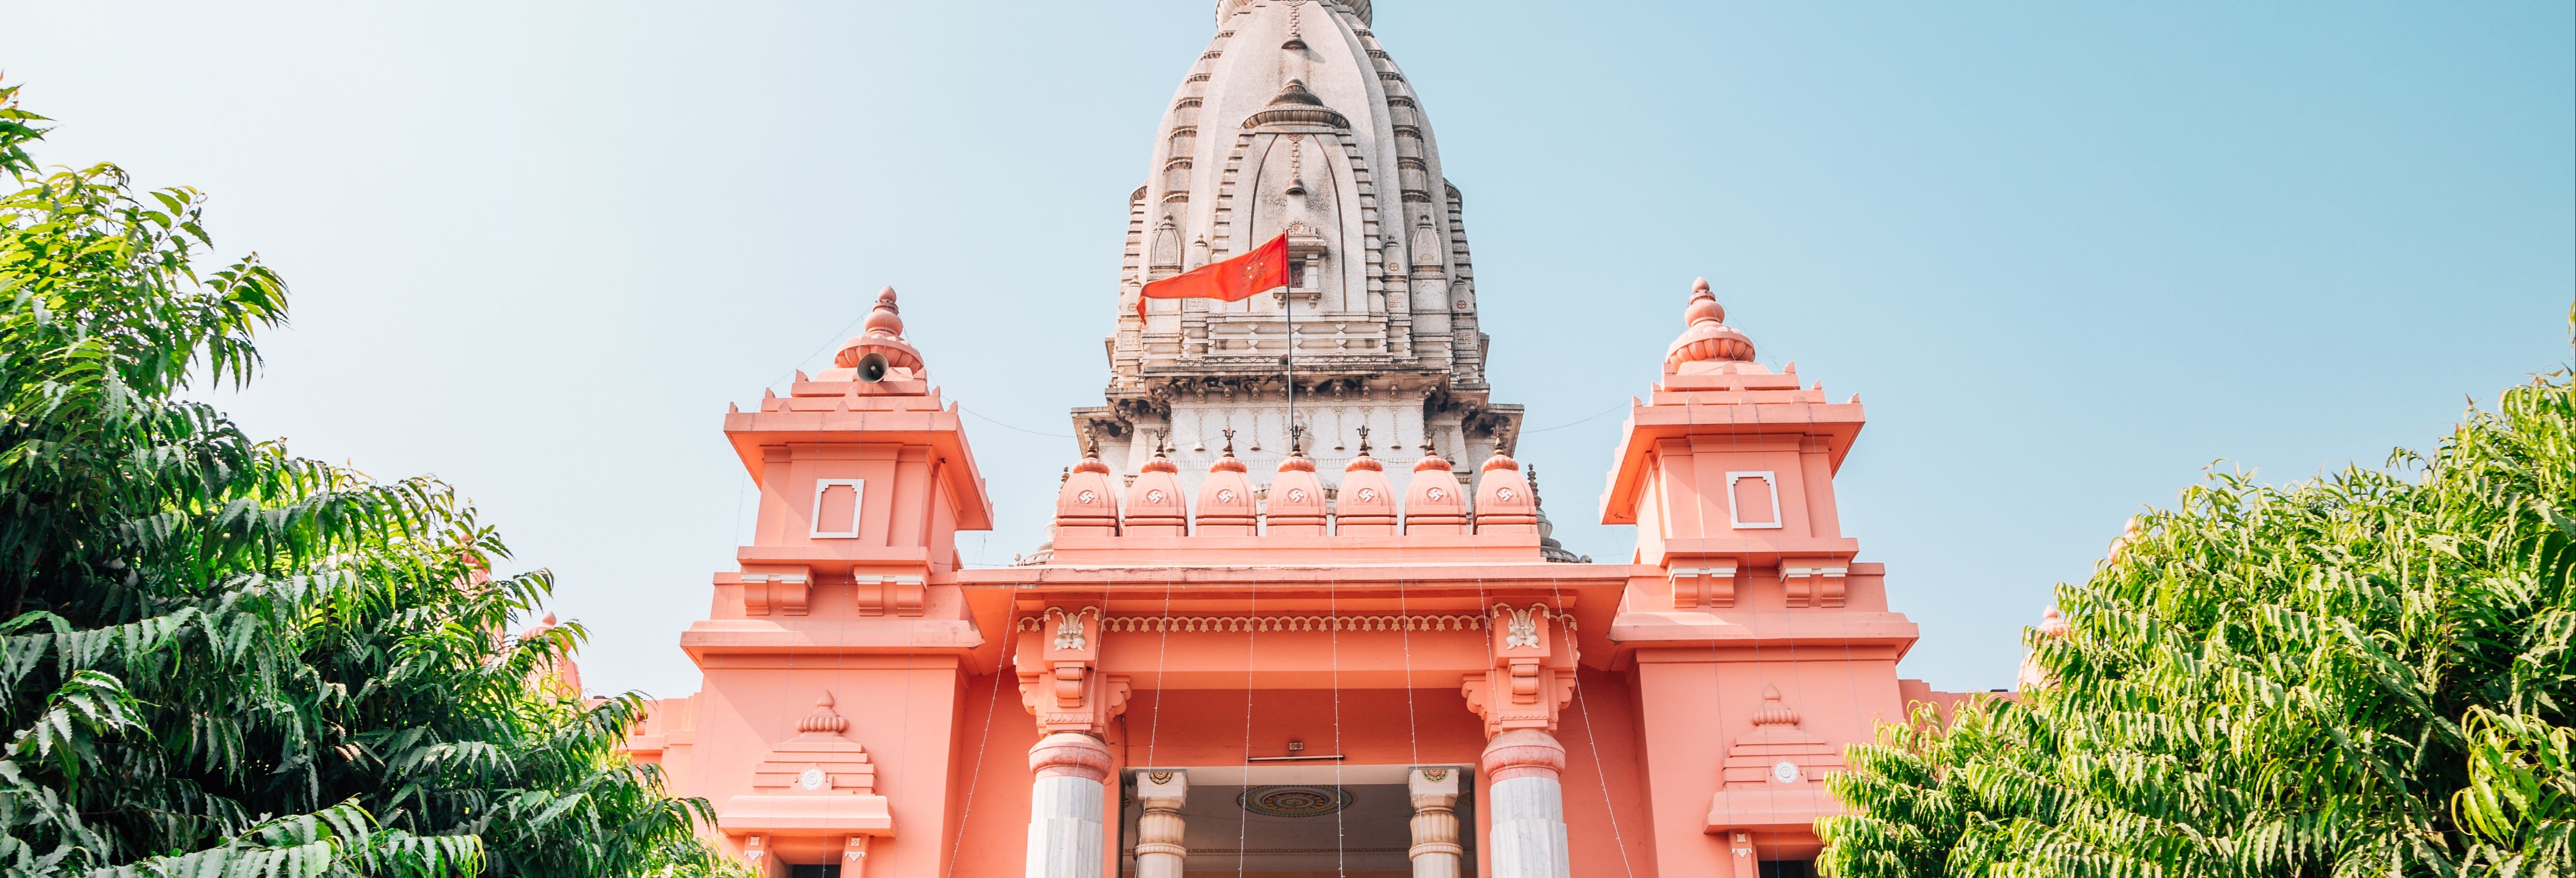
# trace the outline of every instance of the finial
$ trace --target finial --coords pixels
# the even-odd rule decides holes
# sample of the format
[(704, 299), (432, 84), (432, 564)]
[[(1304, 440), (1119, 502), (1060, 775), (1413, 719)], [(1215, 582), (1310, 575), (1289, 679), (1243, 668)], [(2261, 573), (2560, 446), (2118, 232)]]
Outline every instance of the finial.
[(816, 703), (815, 710), (798, 723), (797, 730), (801, 733), (841, 734), (847, 730), (849, 722), (835, 711), (835, 698), (826, 690)]
[(1165, 457), (1167, 453), (1166, 441), (1169, 436), (1169, 431), (1167, 430), (1157, 434), (1154, 449), (1154, 456), (1158, 458)]
[(1704, 322), (1723, 322), (1725, 315), (1724, 309), (1716, 300), (1705, 278), (1697, 278), (1693, 285), (1693, 293), (1685, 312), (1686, 325), (1693, 325)]
[(874, 307), (864, 323), (864, 334), (902, 337), (903, 323), (900, 318), (896, 290), (888, 285), (882, 289)]
[(1302, 437), (1304, 430), (1303, 426), (1291, 424), (1289, 428), (1291, 439), (1290, 455), (1295, 456), (1302, 455)]
[(1223, 456), (1230, 457), (1234, 456), (1233, 439), (1235, 432), (1232, 428), (1227, 428), (1222, 430), (1225, 441), (1222, 451)]
[(1368, 426), (1362, 425), (1357, 428), (1359, 440), (1358, 450), (1360, 456), (1366, 457), (1369, 453), (1369, 447), (1368, 436), (1370, 431)]
[[(846, 341), (834, 356), (834, 365), (844, 369), (857, 368), (871, 353), (882, 356), (884, 367), (917, 370), (922, 369), (923, 363), (918, 351), (911, 347), (901, 336), (905, 325), (900, 317), (896, 291), (889, 286), (882, 289), (873, 308), (864, 320), (861, 334)], [(885, 370), (879, 369), (861, 380), (874, 382), (882, 379)]]
[(1725, 312), (1712, 293), (1704, 277), (1694, 280), (1691, 299), (1685, 310), (1687, 328), (1668, 350), (1665, 365), (1666, 372), (1676, 371), (1684, 364), (1703, 361), (1737, 362), (1752, 361), (1756, 350), (1747, 336), (1723, 323)]
[(1781, 694), (1775, 686), (1766, 684), (1763, 694), (1764, 702), (1754, 713), (1751, 719), (1756, 727), (1775, 725), (1798, 726), (1801, 718), (1799, 712), (1783, 704)]

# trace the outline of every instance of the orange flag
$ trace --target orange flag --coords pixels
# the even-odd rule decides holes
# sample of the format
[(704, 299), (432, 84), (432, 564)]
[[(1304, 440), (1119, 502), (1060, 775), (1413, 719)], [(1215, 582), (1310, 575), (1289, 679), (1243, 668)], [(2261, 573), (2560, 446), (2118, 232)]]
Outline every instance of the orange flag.
[(1145, 299), (1213, 298), (1229, 302), (1242, 300), (1262, 292), (1288, 285), (1290, 260), (1286, 233), (1282, 234), (1243, 255), (1206, 265), (1180, 275), (1150, 282), (1143, 287), (1138, 306), (1139, 317), (1145, 316)]

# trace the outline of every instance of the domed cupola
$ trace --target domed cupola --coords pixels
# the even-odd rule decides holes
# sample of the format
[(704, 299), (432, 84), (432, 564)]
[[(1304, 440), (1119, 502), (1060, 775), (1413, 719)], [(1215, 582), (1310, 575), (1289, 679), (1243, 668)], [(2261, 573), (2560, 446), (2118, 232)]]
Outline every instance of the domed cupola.
[(1145, 464), (1128, 492), (1123, 526), (1125, 534), (1131, 536), (1183, 536), (1187, 535), (1188, 513), (1177, 468), (1158, 444), (1153, 457)]
[(1359, 453), (1347, 464), (1336, 499), (1334, 533), (1341, 536), (1361, 535), (1390, 536), (1397, 534), (1398, 510), (1393, 491), (1383, 472), (1383, 465), (1369, 454), (1366, 427), (1359, 428)]
[(1467, 533), (1467, 506), (1458, 481), (1449, 463), (1437, 454), (1427, 440), (1423, 445), (1424, 456), (1416, 464), (1406, 493), (1404, 532), (1408, 535), (1462, 535)]
[(1481, 466), (1476, 492), (1474, 531), (1478, 534), (1539, 534), (1537, 507), (1533, 490), (1523, 477), (1518, 462), (1498, 451)]
[(1314, 462), (1302, 455), (1302, 449), (1292, 446), (1291, 453), (1281, 462), (1269, 488), (1266, 517), (1268, 534), (1276, 536), (1319, 536), (1326, 534), (1327, 512), (1324, 491), (1317, 477)]
[(861, 334), (848, 340), (834, 355), (835, 369), (824, 372), (823, 380), (856, 380), (871, 384), (889, 380), (913, 380), (925, 377), (923, 357), (901, 336), (904, 326), (899, 314), (896, 291), (889, 286), (882, 289), (874, 307), (864, 321)]
[(1233, 430), (1225, 430), (1226, 442), (1221, 457), (1212, 464), (1210, 473), (1200, 487), (1195, 531), (1198, 536), (1255, 536), (1258, 532), (1258, 509), (1253, 496), (1253, 488), (1246, 475), (1247, 467), (1234, 456)]
[(1055, 533), (1058, 538), (1070, 536), (1116, 536), (1119, 532), (1118, 506), (1110, 469), (1098, 456), (1098, 446), (1095, 440), (1081, 462), (1072, 468), (1060, 489), (1055, 520)]
[[(1679, 373), (1694, 363), (1713, 363), (1748, 362), (1754, 360), (1755, 348), (1749, 338), (1739, 331), (1724, 324), (1725, 311), (1715, 298), (1706, 279), (1695, 280), (1692, 298), (1685, 311), (1687, 329), (1668, 349), (1665, 371)], [(1690, 371), (1703, 371), (1713, 367), (1701, 366)]]

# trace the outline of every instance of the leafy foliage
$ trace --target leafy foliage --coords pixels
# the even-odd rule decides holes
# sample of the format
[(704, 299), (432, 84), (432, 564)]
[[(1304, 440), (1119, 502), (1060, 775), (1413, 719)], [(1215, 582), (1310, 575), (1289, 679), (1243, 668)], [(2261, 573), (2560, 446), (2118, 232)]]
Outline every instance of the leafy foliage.
[(2430, 459), (2401, 453), (2391, 463), (2421, 469), (2420, 478), (2357, 468), (2282, 489), (2223, 474), (2184, 493), (2178, 510), (2146, 514), (2085, 585), (2058, 589), (2066, 633), (2030, 637), (2051, 686), (1963, 710), (1946, 729), (1928, 715), (1851, 751), (1852, 771), (1830, 781), (1854, 813), (1819, 822), (1828, 845), (1819, 865), (1836, 876), (2569, 875), (2571, 819), (2576, 819), (2576, 736), (2568, 713), (2576, 691), (2576, 390), (2563, 372), (2505, 392), (2494, 412), (2473, 411)]
[(137, 194), (115, 165), (39, 172), (25, 150), (46, 120), (17, 108), (15, 87), (0, 88), (0, 164), (22, 188), (0, 199), (0, 543), (0, 730), (11, 729), (0, 770), (0, 876), (699, 875), (724, 869), (691, 833), (706, 804), (669, 798), (655, 770), (630, 764), (616, 748), (643, 708), (634, 695), (593, 703), (545, 682), (583, 636), (577, 624), (502, 635), (552, 590), (545, 572), (494, 579), (485, 573), (507, 549), (445, 485), (421, 479), (384, 483), (253, 440), (215, 409), (178, 398), (193, 383), (243, 382), (258, 361), (254, 335), (284, 322), (286, 285), (252, 257), (204, 272), (203, 196), (184, 187)]

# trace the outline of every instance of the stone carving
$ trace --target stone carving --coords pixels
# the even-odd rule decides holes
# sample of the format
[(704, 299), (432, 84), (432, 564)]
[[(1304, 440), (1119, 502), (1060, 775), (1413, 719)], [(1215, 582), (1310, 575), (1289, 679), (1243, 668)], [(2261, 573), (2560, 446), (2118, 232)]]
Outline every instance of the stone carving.
[(1061, 650), (1086, 650), (1088, 646), (1084, 625), (1081, 620), (1084, 615), (1098, 613), (1097, 609), (1087, 607), (1077, 611), (1067, 612), (1059, 608), (1049, 607), (1045, 613), (1046, 617), (1058, 620), (1053, 639), (1053, 648)]

